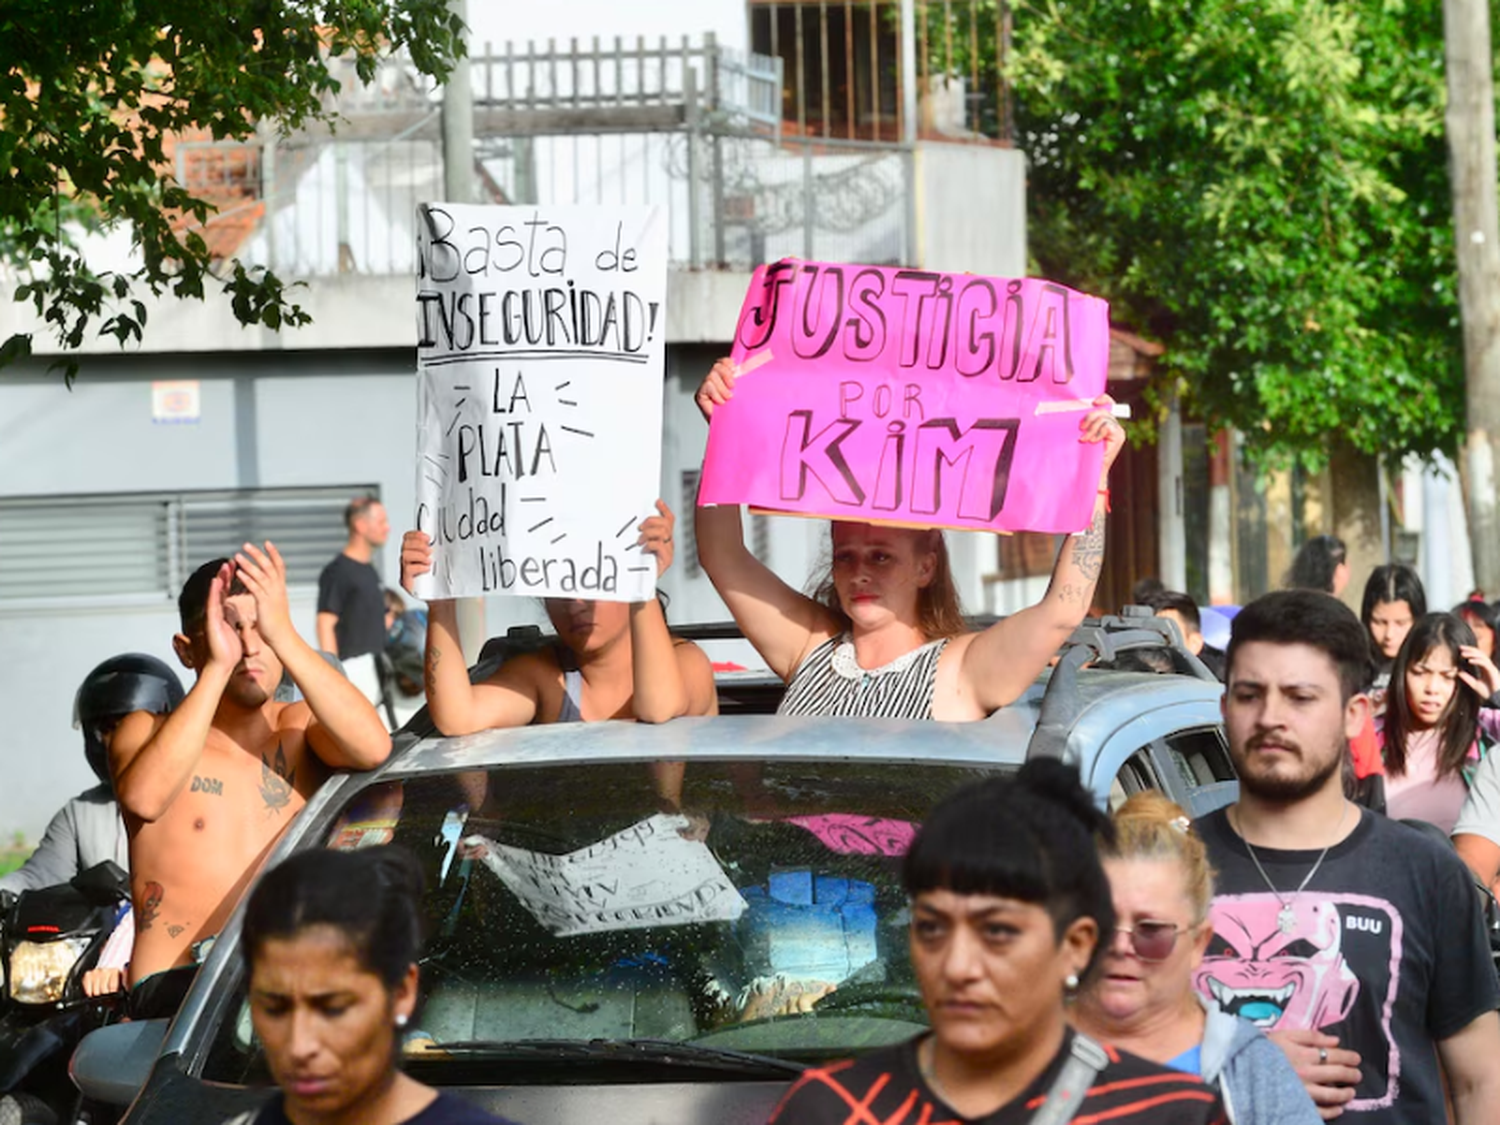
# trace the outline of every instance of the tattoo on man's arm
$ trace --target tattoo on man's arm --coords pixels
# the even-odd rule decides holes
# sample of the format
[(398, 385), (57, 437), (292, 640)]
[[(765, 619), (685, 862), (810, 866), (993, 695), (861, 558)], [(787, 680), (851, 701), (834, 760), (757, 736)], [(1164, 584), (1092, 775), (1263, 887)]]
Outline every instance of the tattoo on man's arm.
[(282, 745), (278, 743), (273, 759), (268, 759), (264, 751), (261, 755), (262, 769), (261, 794), (267, 810), (278, 814), (289, 805), (295, 781), (295, 769), (289, 769)]
[(433, 646), (427, 650), (424, 674), (426, 690), (430, 697), (433, 692), (436, 682), (436, 670), (441, 660), (442, 652), (440, 648)]
[(136, 906), (137, 930), (149, 930), (159, 914), (162, 900), (164, 896), (164, 889), (159, 882), (149, 881), (144, 884), (144, 897)]

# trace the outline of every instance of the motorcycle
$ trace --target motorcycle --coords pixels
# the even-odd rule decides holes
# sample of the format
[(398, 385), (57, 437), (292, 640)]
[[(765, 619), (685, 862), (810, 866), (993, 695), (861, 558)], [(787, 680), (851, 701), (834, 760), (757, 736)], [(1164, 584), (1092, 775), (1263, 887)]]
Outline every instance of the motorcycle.
[(82, 976), (96, 965), (101, 949), (129, 901), (129, 875), (115, 863), (107, 860), (75, 876), (69, 883), (0, 897), (0, 948), (3, 952), (4, 994), (0, 1002), (0, 1125), (52, 1125), (75, 1120), (79, 1096), (67, 1073), (69, 1059), (83, 1036), (112, 1019), (115, 1005), (110, 1000), (87, 997), (83, 991)]

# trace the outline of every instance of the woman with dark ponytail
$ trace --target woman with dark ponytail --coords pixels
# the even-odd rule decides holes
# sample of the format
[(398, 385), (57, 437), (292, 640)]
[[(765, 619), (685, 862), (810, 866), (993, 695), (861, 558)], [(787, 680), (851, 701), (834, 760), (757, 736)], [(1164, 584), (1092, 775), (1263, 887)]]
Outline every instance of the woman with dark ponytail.
[(1066, 1004), (1090, 975), (1115, 926), (1112, 896), (1093, 838), (1113, 839), (1113, 829), (1069, 766), (1050, 759), (1028, 763), (1016, 776), (990, 779), (957, 790), (935, 807), (904, 857), (904, 883), (911, 902), (910, 955), (932, 1031), (854, 1060), (811, 1068), (793, 1085), (771, 1118), (778, 1125), (843, 1125), (853, 1105), (862, 1107), (868, 1120), (987, 1122), (1023, 1120), (1032, 1125), (1061, 1125), (1076, 1118), (1130, 1125), (1219, 1125), (1226, 1120), (1219, 1096), (1196, 1078), (1101, 1045), (1067, 1027)]
[(257, 1113), (236, 1119), (233, 1125), (446, 1125), (492, 1125), (503, 1120), (424, 1085), (400, 1072), (401, 1034), (417, 1006), (423, 879), (415, 859), (400, 847), (381, 847), (355, 851), (313, 850), (299, 853), (265, 874), (249, 899), (240, 944), (249, 974), (249, 1000), (253, 1027), (281, 1092)]

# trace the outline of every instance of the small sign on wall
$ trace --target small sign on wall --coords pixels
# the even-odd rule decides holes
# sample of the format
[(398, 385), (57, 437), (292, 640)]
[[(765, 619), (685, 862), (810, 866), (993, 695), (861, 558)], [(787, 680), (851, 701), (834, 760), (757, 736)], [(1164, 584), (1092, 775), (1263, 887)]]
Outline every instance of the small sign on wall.
[(152, 383), (152, 421), (157, 424), (196, 424), (201, 418), (201, 397), (199, 380), (184, 381), (157, 381)]

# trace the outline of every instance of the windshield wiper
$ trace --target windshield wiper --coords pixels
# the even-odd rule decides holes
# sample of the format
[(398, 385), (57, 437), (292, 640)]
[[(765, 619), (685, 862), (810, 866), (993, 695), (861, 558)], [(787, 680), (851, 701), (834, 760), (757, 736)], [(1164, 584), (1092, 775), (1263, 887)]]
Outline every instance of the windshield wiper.
[(767, 1056), (655, 1039), (525, 1039), (521, 1040), (474, 1040), (438, 1043), (433, 1050), (451, 1055), (481, 1055), (488, 1059), (539, 1059), (658, 1063), (702, 1069), (725, 1070), (764, 1075), (799, 1075), (804, 1068), (801, 1064)]

